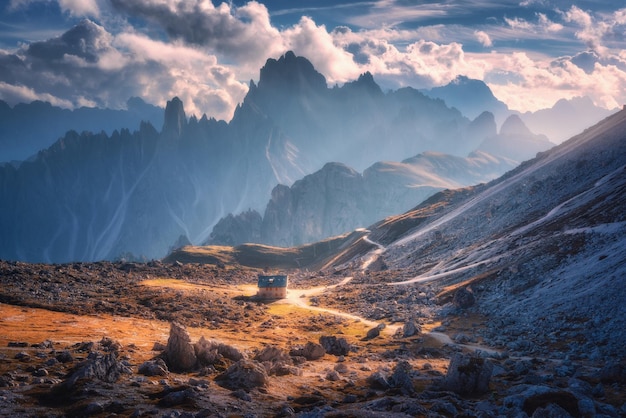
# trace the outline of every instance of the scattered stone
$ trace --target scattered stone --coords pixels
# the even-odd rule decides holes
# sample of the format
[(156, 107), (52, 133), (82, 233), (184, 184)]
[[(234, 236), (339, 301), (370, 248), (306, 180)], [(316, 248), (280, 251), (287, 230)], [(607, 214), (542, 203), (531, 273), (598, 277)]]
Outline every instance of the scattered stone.
[(461, 309), (466, 309), (472, 307), (475, 303), (475, 297), (473, 292), (470, 287), (462, 287), (457, 290), (454, 294), (453, 299), (453, 304), (457, 307)]
[(291, 362), (289, 355), (284, 351), (276, 346), (272, 345), (268, 345), (263, 348), (253, 359), (259, 362), (268, 362), (272, 363), (285, 362)]
[(56, 360), (60, 362), (61, 363), (66, 363), (74, 361), (74, 357), (73, 356), (69, 350), (65, 350), (55, 355)]
[(171, 391), (161, 398), (159, 402), (160, 406), (168, 407), (177, 406), (185, 403), (196, 398), (198, 394), (191, 388), (186, 388), (184, 389)]
[(8, 345), (8, 347), (15, 348), (23, 348), (28, 347), (29, 344), (26, 342), (9, 342)]
[(400, 390), (402, 394), (407, 395), (411, 395), (415, 393), (415, 390), (413, 385), (412, 374), (418, 372), (413, 370), (413, 368), (409, 362), (405, 360), (403, 360), (397, 363), (392, 374), (389, 379), (389, 385), (392, 387)]
[(488, 391), (491, 376), (493, 368), (493, 364), (489, 361), (481, 357), (474, 355), (465, 355), (457, 352), (452, 358), (446, 375), (443, 384), (445, 389), (461, 395), (468, 395), (481, 394)]
[(99, 402), (91, 402), (85, 407), (83, 411), (80, 412), (86, 416), (90, 416), (99, 414), (103, 412), (104, 412), (104, 406)]
[(364, 339), (365, 340), (370, 340), (375, 338), (379, 336), (380, 334), (381, 328), (378, 326), (368, 330)]
[(338, 338), (334, 336), (320, 336), (320, 345), (325, 349), (326, 353), (338, 356), (347, 355), (352, 350), (352, 346), (348, 343), (346, 339), (342, 337)]
[(176, 322), (171, 322), (170, 333), (165, 353), (169, 369), (175, 372), (179, 372), (190, 371), (195, 367), (197, 360), (194, 347), (191, 343), (190, 337), (186, 329), (183, 325)]
[(309, 361), (321, 359), (326, 353), (326, 351), (322, 345), (312, 342), (308, 342), (303, 346), (295, 347), (291, 349), (289, 355), (292, 357), (302, 357)]
[(64, 383), (67, 388), (72, 388), (79, 380), (92, 380), (97, 379), (109, 383), (113, 383), (118, 380), (122, 373), (132, 373), (129, 369), (117, 360), (117, 356), (116, 351), (103, 355), (93, 352), (86, 361), (80, 364), (75, 372), (71, 374), (69, 378)]
[(242, 359), (232, 365), (225, 371), (216, 378), (216, 382), (222, 386), (233, 390), (242, 389), (247, 390), (255, 388), (268, 386), (268, 375), (264, 366), (257, 361)]
[(244, 390), (243, 389), (239, 389), (232, 392), (231, 391), (231, 396), (235, 397), (236, 398), (247, 402), (251, 402), (252, 400), (251, 396)]
[(23, 351), (18, 353), (13, 357), (16, 359), (22, 362), (28, 362), (31, 360), (31, 356), (26, 352)]
[(377, 371), (367, 377), (366, 381), (370, 388), (374, 389), (385, 390), (390, 388), (390, 385), (385, 376), (381, 371)]
[(159, 359), (147, 361), (140, 365), (138, 369), (138, 373), (147, 376), (166, 376), (169, 371), (167, 366), (163, 359), (157, 358)]
[(48, 372), (45, 368), (38, 368), (40, 369), (36, 369), (32, 374), (37, 377), (43, 377), (48, 376), (49, 373)]
[(421, 329), (420, 325), (413, 320), (408, 320), (410, 321), (405, 322), (402, 329), (402, 334), (403, 338), (406, 338), (411, 337), (420, 333)]
[(339, 363), (334, 366), (334, 370), (338, 372), (338, 373), (345, 374), (349, 372), (349, 370), (348, 366), (344, 363)]
[(562, 390), (545, 389), (542, 393), (538, 393), (532, 394), (524, 399), (523, 408), (527, 415), (533, 417), (538, 418), (580, 416), (578, 405), (578, 399), (570, 392)]
[(341, 379), (340, 376), (337, 371), (333, 370), (330, 370), (326, 375), (326, 379), (330, 381), (337, 381)]

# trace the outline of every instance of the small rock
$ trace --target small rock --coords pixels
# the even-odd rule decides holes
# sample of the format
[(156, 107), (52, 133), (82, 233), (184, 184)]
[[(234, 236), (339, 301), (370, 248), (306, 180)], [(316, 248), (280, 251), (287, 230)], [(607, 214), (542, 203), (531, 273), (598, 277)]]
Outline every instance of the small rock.
[(17, 353), (14, 358), (22, 362), (28, 362), (31, 360), (31, 356), (26, 352), (22, 352), (24, 351)]
[(380, 389), (385, 390), (390, 388), (390, 385), (385, 376), (381, 371), (377, 371), (367, 377), (366, 381), (370, 388), (375, 389)]
[(39, 377), (43, 377), (48, 376), (49, 373), (48, 372), (45, 368), (39, 368), (41, 369), (37, 369), (33, 372), (33, 376)]
[(290, 350), (290, 357), (302, 357), (309, 361), (321, 359), (326, 353), (326, 351), (322, 345), (312, 342), (307, 342), (304, 347), (296, 347)]
[(180, 405), (198, 396), (192, 388), (187, 388), (187, 389), (175, 391), (170, 392), (166, 395), (159, 401), (159, 405), (169, 407)]
[(469, 286), (464, 288), (459, 288), (455, 293), (453, 297), (453, 304), (457, 307), (462, 309), (466, 309), (472, 307), (475, 303), (475, 297), (473, 291)]
[(415, 321), (411, 320), (412, 321), (408, 321), (403, 325), (402, 332), (403, 337), (406, 338), (419, 334), (421, 331), (421, 327)]
[(337, 371), (333, 370), (331, 371), (329, 371), (326, 376), (326, 379), (330, 381), (336, 381), (340, 380), (340, 377)]
[(251, 402), (252, 400), (251, 396), (245, 391), (241, 389), (231, 392), (231, 396), (232, 396), (236, 398), (247, 402)]
[(241, 389), (249, 390), (254, 388), (267, 386), (269, 380), (267, 372), (264, 366), (259, 362), (243, 359), (232, 365), (225, 371), (216, 378), (216, 380), (220, 385), (234, 390)]
[(74, 361), (74, 358), (70, 351), (66, 350), (65, 350), (57, 354), (55, 358), (61, 363), (66, 363)]
[(466, 355), (458, 353), (452, 357), (444, 382), (445, 389), (449, 390), (461, 395), (481, 394), (489, 391), (489, 385), (493, 368), (493, 364), (489, 361), (475, 355)]
[(147, 361), (140, 365), (138, 369), (138, 373), (147, 376), (166, 376), (169, 371), (166, 364), (161, 358), (151, 361)]

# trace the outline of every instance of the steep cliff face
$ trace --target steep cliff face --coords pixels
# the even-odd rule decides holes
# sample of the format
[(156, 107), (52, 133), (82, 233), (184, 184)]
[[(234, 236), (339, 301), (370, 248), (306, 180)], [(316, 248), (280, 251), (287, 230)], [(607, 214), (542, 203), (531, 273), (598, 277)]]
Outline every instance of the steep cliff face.
[(280, 246), (293, 246), (312, 242), (367, 226), (384, 217), (405, 211), (442, 189), (459, 187), (489, 180), (516, 166), (513, 161), (477, 152), (466, 158), (456, 157), (439, 153), (428, 152), (399, 163), (381, 161), (371, 166), (361, 174), (343, 164), (335, 163), (326, 164), (322, 169), (296, 182), (290, 187), (283, 185), (276, 186), (266, 207), (262, 220), (260, 236), (256, 237), (259, 213), (252, 216), (248, 212), (238, 215), (229, 215), (219, 221), (210, 236), (208, 243), (233, 245), (251, 241)]
[[(39, 153), (35, 159), (15, 167), (7, 164), (0, 167), (0, 258), (49, 262), (82, 261), (129, 257), (152, 258), (164, 256), (181, 235), (194, 243), (206, 239), (214, 223), (228, 211), (251, 206), (267, 196), (278, 180), (271, 164), (290, 167), (287, 150), (281, 149), (280, 141), (273, 141), (273, 152), (266, 151), (274, 129), (260, 118), (247, 129), (254, 129), (255, 136), (246, 135), (246, 128), (235, 130), (223, 122), (205, 118), (187, 121), (182, 104), (177, 98), (168, 103), (162, 133), (146, 122), (134, 134), (127, 130), (115, 131), (112, 135), (69, 132), (50, 148)], [(266, 156), (271, 154), (271, 163)]]
[[(361, 174), (347, 167), (363, 170), (380, 160), (395, 161), (430, 150), (452, 153), (462, 160), (482, 131), (474, 128), (470, 136), (466, 133), (470, 122), (457, 111), (410, 88), (384, 94), (369, 73), (341, 87), (327, 88), (325, 79), (305, 58), (289, 53), (276, 60), (270, 59), (261, 70), (258, 85), (251, 83), (249, 92), (229, 123), (208, 118), (187, 118), (181, 101), (175, 97), (166, 106), (161, 132), (146, 122), (134, 133), (124, 128), (109, 135), (71, 132), (27, 163), (0, 166), (0, 258), (48, 262), (85, 261), (134, 256), (146, 258), (162, 257), (181, 236), (196, 244), (206, 241), (213, 226), (227, 214), (246, 210), (265, 211), (259, 235), (268, 242), (286, 245), (310, 241), (367, 224), (380, 217), (412, 207), (435, 189), (476, 182), (474, 174), (462, 175), (464, 168), (476, 171), (473, 163), (462, 162), (452, 177), (435, 180), (425, 170), (416, 170), (410, 163), (379, 165)], [(255, 217), (243, 219), (241, 224), (256, 232)], [(277, 184), (288, 185), (275, 190), (269, 206), (265, 208), (268, 197)], [(329, 160), (342, 163), (324, 166)], [(257, 240), (254, 232), (247, 240)], [(297, 182), (311, 172), (316, 174)], [(437, 165), (431, 157), (433, 171)]]

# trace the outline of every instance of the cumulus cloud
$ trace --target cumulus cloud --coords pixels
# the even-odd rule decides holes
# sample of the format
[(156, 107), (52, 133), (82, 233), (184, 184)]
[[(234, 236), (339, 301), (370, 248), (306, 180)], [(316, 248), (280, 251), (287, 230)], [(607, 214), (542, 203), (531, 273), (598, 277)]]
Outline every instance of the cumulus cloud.
[(203, 47), (241, 65), (259, 64), (269, 57), (285, 51), (279, 31), (271, 25), (268, 9), (254, 0), (240, 7), (235, 7), (225, 3), (216, 6), (209, 0), (141, 0), (130, 2), (123, 0), (111, 0), (113, 7), (131, 16), (145, 19), (158, 25), (171, 39), (184, 41), (185, 43)]
[(527, 32), (541, 34), (558, 32), (564, 29), (564, 25), (552, 21), (543, 13), (536, 13), (537, 22), (531, 22), (521, 18), (509, 18), (505, 17), (504, 20), (509, 27), (515, 30), (528, 33)]
[(475, 31), (474, 33), (476, 37), (477, 40), (485, 47), (492, 47), (493, 45), (492, 41), (490, 37), (486, 32), (482, 31)]
[[(82, 17), (88, 17), (86, 16), (96, 17), (100, 17), (100, 8), (97, 0), (58, 0), (57, 2), (61, 10), (73, 16)], [(55, 2), (52, 0), (11, 0), (8, 7), (12, 10), (17, 10), (23, 8), (25, 8), (32, 3), (45, 2)]]
[[(575, 6), (559, 13), (538, 12), (529, 20), (513, 16), (494, 19), (478, 27), (439, 23), (411, 28), (394, 26), (410, 8), (395, 0), (368, 3), (359, 18), (360, 30), (343, 26), (329, 28), (306, 16), (289, 26), (278, 28), (272, 25), (269, 12), (263, 4), (253, 0), (237, 7), (229, 3), (214, 4), (211, 0), (106, 0), (75, 1), (58, 0), (63, 10), (74, 15), (100, 13), (99, 25), (87, 19), (60, 36), (23, 46), (17, 51), (0, 53), (0, 96), (14, 101), (40, 99), (68, 107), (85, 104), (123, 108), (129, 96), (139, 96), (159, 106), (175, 95), (182, 99), (188, 112), (228, 119), (247, 91), (247, 81), (256, 78), (266, 58), (277, 58), (288, 50), (308, 58), (331, 84), (353, 80), (368, 70), (385, 89), (406, 86), (425, 88), (446, 84), (460, 75), (486, 80), (496, 95), (515, 109), (523, 111), (549, 107), (560, 98), (589, 95), (597, 104), (612, 107), (626, 101), (626, 54), (622, 45), (626, 22), (626, 8), (604, 15), (590, 13)], [(548, 40), (580, 48), (569, 54), (553, 55), (523, 52), (515, 47), (519, 39), (526, 43)], [(415, 8), (409, 18), (414, 19), (443, 16), (457, 6), (437, 4)], [(468, 53), (466, 45), (478, 42), (491, 51)], [(11, 0), (15, 8), (34, 0)], [(527, 7), (547, 1), (522, 1)], [(104, 29), (112, 21), (116, 30)], [(143, 25), (130, 26), (139, 19)], [(104, 14), (121, 13), (112, 17)]]
[(85, 20), (59, 37), (31, 44), (13, 54), (0, 54), (0, 78), (2, 97), (9, 102), (40, 99), (65, 107), (92, 105), (122, 108), (130, 96), (139, 96), (150, 102), (160, 105), (173, 96), (178, 96), (184, 101), (187, 112), (199, 115), (203, 113), (229, 120), (237, 103), (241, 102), (247, 90), (247, 84), (238, 81), (232, 69), (218, 64), (216, 57), (186, 46), (156, 41), (140, 34), (124, 33), (114, 36), (92, 21)]

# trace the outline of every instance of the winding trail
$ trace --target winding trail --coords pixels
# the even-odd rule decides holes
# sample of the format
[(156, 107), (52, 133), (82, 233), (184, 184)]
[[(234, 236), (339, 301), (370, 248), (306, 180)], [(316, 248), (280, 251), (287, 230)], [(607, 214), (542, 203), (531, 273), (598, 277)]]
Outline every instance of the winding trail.
[[(352, 320), (360, 322), (373, 328), (383, 324), (386, 326), (381, 330), (381, 334), (395, 335), (402, 326), (398, 324), (385, 324), (382, 322), (376, 322), (365, 318), (361, 316), (334, 309), (320, 307), (311, 305), (311, 298), (313, 297), (349, 284), (354, 277), (350, 276), (344, 278), (342, 281), (333, 285), (321, 286), (305, 289), (288, 289), (286, 298), (275, 302), (277, 304), (288, 304), (315, 312), (326, 313)], [(490, 354), (497, 354), (501, 352), (492, 348), (475, 344), (468, 344), (456, 343), (446, 334), (439, 332), (431, 331), (426, 334), (443, 344), (458, 347), (475, 352), (481, 351)], [(484, 260), (473, 264), (438, 274), (427, 276), (420, 276), (406, 281), (400, 282), (389, 283), (390, 286), (396, 285), (417, 283), (430, 281), (466, 270), (493, 261), (501, 257), (495, 257), (492, 259)], [(360, 270), (365, 271), (379, 256), (387, 250), (382, 244), (372, 241), (367, 234), (363, 239), (377, 248), (369, 252), (364, 258)]]

